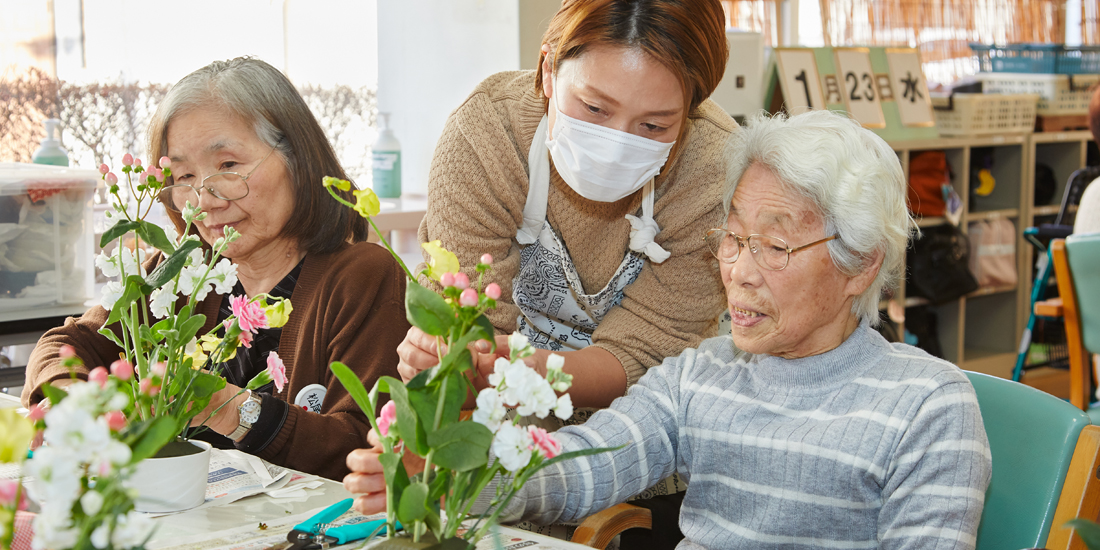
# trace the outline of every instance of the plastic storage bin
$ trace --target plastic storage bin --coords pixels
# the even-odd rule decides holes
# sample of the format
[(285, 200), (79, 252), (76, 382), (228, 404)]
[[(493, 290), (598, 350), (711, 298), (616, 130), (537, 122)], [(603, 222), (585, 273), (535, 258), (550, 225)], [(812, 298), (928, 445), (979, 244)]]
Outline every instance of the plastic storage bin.
[(1009, 95), (987, 94), (960, 94), (949, 97), (934, 96), (932, 99), (936, 126), (940, 134), (946, 136), (973, 136), (1012, 133), (1031, 133), (1034, 129), (1038, 96), (1034, 94), (1017, 94)]
[(983, 92), (995, 94), (1039, 94), (1037, 113), (1041, 115), (1062, 115), (1087, 114), (1091, 87), (1100, 81), (1100, 75), (1031, 74), (1027, 73), (980, 73), (979, 78), (981, 79)]
[(94, 294), (94, 242), (92, 219), (92, 197), (101, 174), (94, 170), (12, 163), (0, 163), (0, 322), (50, 315), (49, 307), (82, 305)]
[(981, 72), (990, 72), (1065, 74), (1085, 74), (1100, 73), (1100, 46), (1084, 46), (1068, 47), (1061, 44), (1032, 43), (1014, 44), (999, 46), (970, 43), (969, 46), (977, 55)]

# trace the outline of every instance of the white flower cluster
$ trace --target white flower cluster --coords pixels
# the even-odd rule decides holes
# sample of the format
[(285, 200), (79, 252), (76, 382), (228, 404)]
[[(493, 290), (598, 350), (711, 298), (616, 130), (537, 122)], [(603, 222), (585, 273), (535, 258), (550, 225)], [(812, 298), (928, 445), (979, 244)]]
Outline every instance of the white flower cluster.
[(536, 446), (529, 432), (506, 419), (507, 407), (514, 407), (518, 417), (533, 415), (541, 419), (547, 417), (551, 411), (560, 419), (565, 420), (572, 416), (573, 408), (570, 396), (566, 393), (558, 397), (554, 391), (567, 391), (572, 377), (561, 372), (564, 360), (560, 355), (551, 354), (547, 361), (548, 373), (545, 378), (526, 365), (522, 358), (534, 353), (527, 338), (516, 332), (508, 338), (512, 360), (502, 357), (497, 359), (494, 365), (494, 373), (488, 376), (489, 387), (482, 390), (477, 397), (473, 420), (484, 425), (495, 434), (491, 449), (507, 470), (514, 472), (530, 463), (532, 448)]
[[(47, 427), (44, 434), (45, 445), (37, 449), (27, 465), (27, 473), (35, 478), (34, 492), (41, 505), (41, 512), (33, 519), (34, 535), (32, 546), (35, 550), (69, 548), (77, 544), (81, 526), (73, 524), (73, 511), (78, 502), (83, 515), (93, 516), (101, 511), (104, 497), (92, 486), (85, 490), (82, 481), (87, 475), (104, 479), (116, 473), (124, 477), (129, 475), (130, 447), (113, 438), (104, 413), (123, 409), (128, 403), (128, 397), (109, 386), (105, 390), (95, 383), (81, 382), (70, 386), (67, 398), (52, 407), (45, 417)], [(90, 540), (96, 548), (107, 548), (110, 544), (117, 548), (137, 547), (146, 540), (154, 525), (146, 516), (132, 511), (118, 518), (113, 534), (107, 521), (93, 532)]]

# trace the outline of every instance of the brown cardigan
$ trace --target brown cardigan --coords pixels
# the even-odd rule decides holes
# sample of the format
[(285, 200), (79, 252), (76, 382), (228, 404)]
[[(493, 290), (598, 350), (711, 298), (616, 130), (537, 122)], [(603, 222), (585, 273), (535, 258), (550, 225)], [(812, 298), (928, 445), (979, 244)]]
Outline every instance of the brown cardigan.
[[(274, 397), (291, 403), (299, 390), (312, 383), (323, 384), (328, 390), (320, 413), (312, 413), (291, 405), (283, 427), (272, 442), (256, 455), (275, 464), (339, 480), (348, 472), (344, 459), (351, 450), (367, 446), (368, 420), (327, 366), (333, 361), (342, 361), (358, 374), (366, 387), (371, 388), (377, 378), (384, 375), (398, 377), (396, 349), (409, 328), (404, 311), (405, 276), (386, 250), (373, 243), (347, 244), (329, 255), (307, 255), (292, 295), (293, 312), (282, 331), (278, 351), (285, 364), (289, 383)], [(70, 343), (88, 367), (108, 365), (119, 357), (120, 349), (97, 332), (107, 318), (108, 312), (98, 305), (79, 318), (68, 318), (63, 326), (46, 332), (30, 357), (22, 400), (25, 406), (43, 399), (41, 385), (70, 376), (57, 359), (59, 347)], [(208, 318), (202, 332), (209, 330), (216, 321), (222, 296), (211, 293), (197, 308)]]

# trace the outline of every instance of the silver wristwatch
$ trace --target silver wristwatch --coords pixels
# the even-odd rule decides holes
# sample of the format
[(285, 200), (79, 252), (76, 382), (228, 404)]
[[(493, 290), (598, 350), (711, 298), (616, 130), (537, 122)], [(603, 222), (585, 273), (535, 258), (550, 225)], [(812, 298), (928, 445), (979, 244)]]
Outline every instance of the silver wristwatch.
[(262, 401), (258, 395), (249, 390), (247, 399), (238, 407), (239, 419), (238, 427), (227, 437), (236, 442), (243, 438), (245, 434), (249, 431), (254, 423), (259, 419)]

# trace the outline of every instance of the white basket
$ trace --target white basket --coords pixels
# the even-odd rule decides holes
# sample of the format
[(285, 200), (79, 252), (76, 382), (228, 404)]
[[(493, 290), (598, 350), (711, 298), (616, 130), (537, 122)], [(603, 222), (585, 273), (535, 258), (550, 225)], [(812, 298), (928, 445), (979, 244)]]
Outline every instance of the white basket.
[(1066, 115), (1087, 114), (1092, 89), (1100, 79), (1100, 75), (1035, 74), (1030, 73), (980, 73), (979, 76), (983, 83), (983, 92), (995, 94), (1038, 94), (1040, 98), (1037, 107), (1037, 115)]
[[(940, 134), (946, 136), (969, 136), (1033, 132), (1034, 128), (1038, 96), (1034, 94), (954, 94), (952, 100), (946, 97), (933, 97), (934, 115), (937, 128)], [(949, 110), (940, 110), (949, 106), (953, 107)]]

